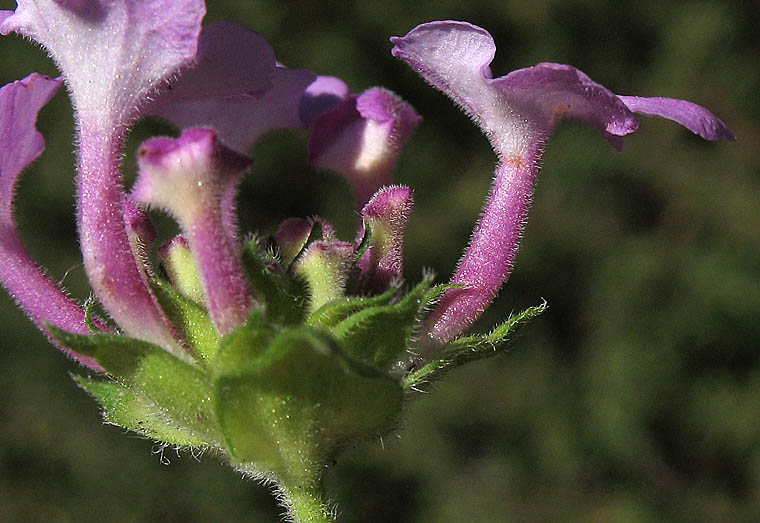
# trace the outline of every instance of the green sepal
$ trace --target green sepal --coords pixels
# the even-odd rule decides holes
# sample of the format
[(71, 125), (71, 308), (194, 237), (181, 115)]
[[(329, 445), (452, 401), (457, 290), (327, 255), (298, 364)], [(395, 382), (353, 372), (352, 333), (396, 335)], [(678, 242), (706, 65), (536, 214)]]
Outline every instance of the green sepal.
[(268, 348), (278, 331), (269, 324), (261, 311), (254, 309), (245, 324), (226, 336), (222, 341), (213, 365), (214, 376), (234, 373), (246, 368), (255, 363), (258, 359)]
[(548, 304), (544, 301), (541, 305), (530, 307), (516, 315), (512, 316), (492, 330), (489, 335), (477, 335), (458, 338), (445, 346), (437, 357), (423, 366), (407, 375), (403, 380), (403, 389), (409, 389), (439, 379), (444, 373), (452, 369), (473, 361), (490, 357), (503, 352), (510, 348), (519, 330), (531, 320), (545, 311)]
[(51, 335), (65, 346), (80, 354), (93, 358), (116, 380), (123, 386), (140, 394), (160, 408), (170, 419), (200, 435), (210, 443), (219, 439), (211, 404), (211, 391), (208, 376), (197, 366), (177, 357), (160, 347), (144, 341), (111, 334), (80, 335), (69, 333), (48, 325)]
[(93, 309), (95, 305), (95, 301), (94, 296), (90, 295), (83, 305), (84, 314), (84, 318), (85, 324), (91, 334), (102, 332), (97, 326), (93, 318)]
[(337, 325), (351, 315), (370, 307), (386, 305), (390, 302), (398, 291), (398, 286), (393, 286), (381, 295), (370, 297), (348, 297), (332, 301), (327, 303), (312, 313), (306, 320), (307, 325), (321, 328), (329, 330)]
[[(329, 234), (326, 236), (324, 228), (319, 220), (315, 220), (312, 224), (312, 228), (306, 241), (301, 248), (294, 258), (294, 262), (298, 260), (308, 248), (310, 244), (317, 241), (330, 239), (331, 235)], [(291, 263), (290, 268), (293, 268), (293, 263)], [(330, 235), (330, 238), (326, 237)]]
[[(306, 328), (290, 328), (278, 334), (256, 360), (245, 368), (219, 375), (214, 386), (216, 415), (226, 440), (228, 452), (241, 468), (290, 486), (305, 485), (317, 480), (331, 456), (340, 448), (359, 438), (366, 438), (389, 431), (395, 426), (401, 407), (403, 392), (398, 382), (375, 370), (349, 358), (327, 332)], [(220, 356), (227, 352), (223, 347)]]
[(303, 321), (308, 305), (308, 285), (300, 276), (284, 271), (279, 272), (274, 268), (270, 269), (266, 264), (260, 252), (256, 238), (249, 241), (245, 247), (243, 254), (244, 267), (253, 291), (257, 298), (263, 303), (267, 317), (273, 322), (284, 325), (298, 324)]
[[(446, 292), (453, 289), (461, 289), (466, 288), (466, 285), (458, 284), (440, 284), (433, 286), (425, 297), (426, 306), (431, 304), (435, 302)], [(434, 279), (434, 274), (426, 275), (425, 274), (424, 278)]]
[(384, 370), (395, 362), (409, 346), (421, 312), (428, 303), (436, 298), (443, 292), (438, 287), (430, 288), (432, 277), (427, 276), (398, 303), (367, 307), (347, 317), (334, 326), (331, 331), (350, 355), (367, 364)]
[(197, 359), (205, 364), (213, 360), (219, 344), (219, 338), (213, 323), (206, 310), (190, 298), (180, 293), (167, 281), (154, 277), (150, 282), (151, 287), (164, 312), (170, 321), (184, 336)]
[(178, 447), (204, 447), (209, 446), (207, 442), (187, 428), (177, 424), (161, 412), (160, 408), (144, 396), (113, 381), (94, 380), (79, 376), (72, 376), (78, 385), (97, 401), (102, 408), (104, 420), (109, 423), (125, 428), (157, 441)]
[(364, 233), (361, 241), (357, 248), (353, 263), (353, 265), (357, 265), (360, 261), (369, 248), (371, 244), (372, 236), (372, 232), (371, 227), (366, 222), (364, 225)]

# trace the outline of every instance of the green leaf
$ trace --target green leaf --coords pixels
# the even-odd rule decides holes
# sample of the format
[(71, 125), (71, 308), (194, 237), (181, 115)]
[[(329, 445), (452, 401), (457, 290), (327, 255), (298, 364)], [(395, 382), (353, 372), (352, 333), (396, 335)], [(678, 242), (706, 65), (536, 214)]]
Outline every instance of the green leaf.
[(389, 305), (379, 305), (365, 308), (347, 317), (332, 328), (332, 332), (351, 356), (369, 365), (384, 369), (394, 363), (408, 347), (422, 309), (442, 291), (436, 288), (430, 289), (431, 278), (427, 277), (398, 303)]
[(105, 421), (133, 431), (157, 441), (180, 447), (203, 447), (209, 444), (189, 429), (178, 424), (165, 415), (158, 406), (142, 395), (126, 388), (118, 383), (110, 381), (94, 380), (74, 375), (73, 379), (101, 405)]
[(333, 338), (325, 332), (307, 328), (290, 328), (277, 335), (257, 360), (245, 369), (220, 375), (215, 382), (215, 402), (217, 418), (225, 436), (229, 453), (248, 470), (255, 470), (269, 478), (291, 485), (307, 484), (319, 477), (329, 457), (339, 448), (358, 438), (367, 437), (390, 430), (395, 424), (400, 411), (403, 394), (399, 384), (387, 376), (347, 357)]
[(199, 360), (206, 364), (212, 360), (217, 350), (219, 343), (219, 337), (211, 320), (206, 310), (191, 299), (180, 293), (170, 284), (162, 279), (155, 278), (150, 281), (151, 287), (163, 310), (171, 322), (182, 334)]
[(276, 323), (285, 325), (302, 323), (308, 304), (308, 287), (305, 281), (298, 275), (273, 268), (269, 268), (261, 255), (256, 238), (248, 242), (243, 255), (244, 266), (250, 283), (256, 297), (263, 302), (267, 317)]
[(443, 348), (441, 354), (434, 359), (405, 377), (403, 381), (403, 389), (409, 389), (438, 379), (447, 371), (473, 361), (490, 357), (503, 352), (510, 348), (519, 330), (531, 320), (545, 311), (548, 303), (544, 302), (539, 305), (529, 308), (516, 315), (514, 315), (499, 325), (489, 335), (479, 335), (463, 337), (453, 341)]
[(172, 420), (202, 436), (208, 441), (218, 441), (219, 437), (212, 411), (209, 377), (196, 365), (180, 359), (160, 347), (147, 342), (111, 334), (81, 335), (69, 333), (51, 326), (47, 326), (54, 338), (78, 353), (94, 358), (110, 375), (126, 388), (142, 395), (161, 409)]

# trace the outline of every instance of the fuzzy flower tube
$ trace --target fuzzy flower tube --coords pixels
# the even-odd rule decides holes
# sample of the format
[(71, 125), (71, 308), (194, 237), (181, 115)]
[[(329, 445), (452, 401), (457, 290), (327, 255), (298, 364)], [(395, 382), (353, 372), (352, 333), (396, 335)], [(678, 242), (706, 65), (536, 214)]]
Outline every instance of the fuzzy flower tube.
[(637, 130), (639, 125), (635, 113), (666, 118), (675, 121), (707, 140), (736, 140), (726, 125), (706, 109), (687, 101), (664, 98), (646, 98), (616, 95), (571, 66), (549, 63), (515, 71), (494, 80), (489, 65), (497, 50), (491, 36), (485, 29), (463, 22), (443, 21), (419, 25), (403, 37), (394, 37), (392, 54), (407, 62), (430, 84), (443, 92), (468, 114), (489, 139), (499, 159), (492, 188), (479, 223), (451, 282), (464, 286), (464, 290), (449, 290), (425, 323), (426, 345), (434, 350), (458, 336), (476, 320), (493, 300), (512, 269), (544, 149), (558, 121), (563, 118), (572, 118), (593, 126), (619, 151), (622, 147), (622, 137)]
[[(206, 6), (199, 0), (155, 1), (19, 0), (17, 10), (0, 12), (0, 33), (18, 33), (41, 44), (55, 60), (63, 78), (54, 80), (35, 73), (0, 90), (0, 281), (22, 309), (61, 350), (97, 376), (74, 378), (101, 406), (106, 421), (178, 448), (214, 449), (239, 472), (275, 484), (290, 521), (331, 522), (336, 516), (321, 487), (324, 468), (347, 446), (397, 430), (404, 407), (416, 391), (458, 365), (491, 356), (507, 346), (517, 329), (545, 309), (543, 304), (513, 316), (486, 335), (464, 334), (497, 294), (512, 269), (544, 147), (561, 117), (576, 118), (598, 128), (615, 147), (638, 126), (635, 113), (672, 119), (708, 140), (735, 139), (726, 126), (706, 109), (682, 100), (617, 96), (569, 65), (541, 64), (494, 79), (488, 67), (496, 49), (487, 31), (464, 22), (435, 22), (419, 26), (402, 38), (393, 38), (393, 52), (466, 111), (490, 139), (499, 159), (489, 199), (451, 282), (436, 285), (428, 274), (416, 285), (404, 285), (403, 254), (405, 234), (414, 206), (412, 189), (391, 183), (395, 167), (420, 118), (410, 104), (379, 86), (355, 95), (341, 79), (283, 66), (263, 36), (229, 21), (202, 26)], [(68, 296), (28, 255), (17, 232), (13, 212), (14, 189), (20, 173), (44, 151), (44, 140), (36, 128), (36, 115), (65, 83), (75, 110), (78, 149), (77, 222), (84, 265), (103, 318)], [(259, 137), (277, 127), (309, 132), (308, 158), (314, 166), (341, 173), (353, 190), (360, 219), (354, 238), (339, 239), (331, 225), (321, 218), (288, 218), (278, 229), (253, 236), (240, 234), (237, 222), (237, 190), (252, 162), (247, 153)], [(161, 117), (177, 126), (177, 136), (150, 138), (137, 151), (138, 179), (126, 189), (121, 169), (125, 137), (131, 126), (145, 116)], [(178, 224), (174, 239), (157, 246), (150, 213), (167, 212)]]

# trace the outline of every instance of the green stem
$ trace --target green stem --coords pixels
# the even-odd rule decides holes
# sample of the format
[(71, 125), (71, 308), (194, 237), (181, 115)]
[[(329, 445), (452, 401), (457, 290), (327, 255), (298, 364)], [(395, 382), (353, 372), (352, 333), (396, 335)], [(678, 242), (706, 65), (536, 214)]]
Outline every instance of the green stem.
[(317, 483), (306, 487), (290, 488), (282, 487), (281, 492), (285, 498), (289, 517), (296, 523), (330, 523), (334, 522), (331, 510), (325, 502), (321, 484)]

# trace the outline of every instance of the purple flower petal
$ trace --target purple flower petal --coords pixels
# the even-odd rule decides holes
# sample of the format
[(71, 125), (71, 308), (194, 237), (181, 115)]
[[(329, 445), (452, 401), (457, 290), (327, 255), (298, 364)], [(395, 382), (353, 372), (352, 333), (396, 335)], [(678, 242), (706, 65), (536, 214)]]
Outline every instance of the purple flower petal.
[(329, 76), (318, 76), (316, 80), (309, 85), (299, 103), (299, 111), (301, 120), (308, 126), (319, 117), (346, 101), (350, 97), (350, 92), (347, 84), (338, 78)]
[(317, 77), (310, 71), (288, 69), (277, 65), (273, 50), (264, 37), (238, 24), (230, 22), (218, 22), (205, 27), (200, 37), (198, 63), (185, 73), (146, 109), (147, 113), (166, 118), (183, 129), (200, 125), (214, 127), (220, 140), (228, 146), (244, 153), (267, 131), (277, 128), (305, 128), (301, 116), (300, 101), (308, 87)]
[(317, 119), (312, 125), (309, 146), (310, 161), (315, 166), (334, 170), (343, 174), (351, 185), (356, 198), (357, 206), (362, 207), (379, 188), (390, 183), (401, 149), (421, 120), (413, 108), (394, 94), (382, 88), (371, 88), (358, 96), (350, 98), (345, 102)]
[(40, 156), (45, 148), (44, 138), (36, 128), (37, 113), (53, 98), (63, 83), (60, 78), (53, 79), (37, 73), (33, 73), (22, 80), (11, 83), (0, 89), (0, 100), (2, 104), (0, 113), (2, 138), (0, 150), (0, 171), (3, 175), (0, 179), (0, 214), (7, 223), (12, 223), (12, 203), (14, 187), (18, 176), (24, 168)]
[(445, 93), (479, 125), (500, 156), (518, 155), (527, 144), (546, 140), (561, 117), (566, 116), (583, 121), (597, 128), (616, 146), (619, 142), (612, 136), (621, 136), (636, 130), (638, 124), (634, 116), (616, 95), (576, 69), (566, 65), (543, 63), (531, 68), (518, 70), (498, 79), (492, 79), (489, 66), (495, 54), (496, 48), (491, 36), (486, 30), (465, 22), (444, 21), (423, 24), (411, 30), (406, 36), (390, 38), (395, 45), (391, 54), (404, 60), (432, 85)]
[(489, 68), (496, 51), (492, 36), (482, 28), (463, 22), (444, 21), (419, 25), (403, 37), (393, 37), (392, 54), (404, 60), (432, 85), (446, 94), (478, 124), (490, 141), (500, 160), (489, 199), (468, 247), (451, 282), (465, 287), (446, 293), (427, 321), (428, 349), (433, 350), (462, 333), (477, 319), (491, 302), (511, 271), (545, 145), (558, 121), (564, 117), (580, 120), (598, 129), (617, 150), (623, 146), (621, 137), (636, 130), (639, 124), (633, 112), (664, 117), (674, 120), (708, 139), (734, 139), (725, 125), (708, 111), (691, 103), (678, 100), (619, 97), (570, 65), (544, 63), (494, 79)]
[(217, 97), (232, 96), (248, 96), (259, 97), (267, 92), (272, 86), (271, 75), (275, 67), (275, 56), (272, 48), (263, 36), (235, 22), (216, 22), (203, 27), (199, 38), (197, 59), (192, 67), (183, 72), (178, 79), (170, 83), (170, 89), (161, 95), (159, 101), (163, 104)]
[(86, 127), (81, 132), (78, 195), (78, 221), (81, 247), (86, 271), (93, 290), (107, 311), (128, 335), (160, 345), (178, 356), (184, 355), (181, 338), (164, 314), (146, 282), (144, 270), (137, 261), (141, 256), (133, 251), (125, 218), (127, 199), (122, 187), (120, 166), (121, 140), (115, 142), (110, 138)]
[[(11, 83), (0, 89), (0, 178), (0, 281), (20, 306), (43, 332), (49, 335), (45, 327), (46, 323), (70, 332), (89, 334), (83, 309), (65, 294), (32, 260), (25, 249), (17, 233), (13, 216), (13, 199), (15, 185), (22, 170), (39, 156), (45, 148), (43, 136), (34, 128), (38, 112), (55, 95), (62, 84), (61, 79), (53, 79), (34, 73), (23, 80)], [(91, 359), (60, 347), (69, 355), (83, 365), (97, 371), (102, 371), (101, 367)]]
[(301, 120), (300, 103), (305, 91), (313, 82), (316, 76), (312, 71), (277, 67), (272, 77), (273, 87), (255, 103), (251, 101), (244, 107), (250, 119), (240, 125), (240, 129), (246, 129), (246, 134), (237, 141), (246, 143), (248, 147), (256, 142), (260, 136), (271, 130), (278, 129), (305, 129), (307, 125)]
[(299, 113), (299, 103), (306, 87), (310, 84), (314, 77), (310, 71), (277, 68), (271, 75), (273, 87), (259, 98), (248, 95), (221, 97), (214, 97), (189, 101), (181, 101), (154, 109), (151, 114), (166, 118), (179, 127), (184, 129), (199, 125), (208, 125), (216, 130), (222, 142), (239, 152), (246, 152), (263, 135), (270, 130), (284, 128), (301, 129), (305, 128)]
[(667, 98), (651, 98), (628, 96), (619, 96), (619, 98), (631, 111), (648, 116), (657, 116), (675, 121), (705, 139), (713, 141), (720, 140), (728, 140), (735, 141), (736, 137), (726, 125), (710, 111), (696, 104), (683, 100)]
[(250, 163), (246, 168), (231, 176), (227, 179), (225, 184), (221, 187), (220, 208), (223, 229), (228, 238), (229, 244), (236, 256), (242, 255), (242, 245), (239, 233), (238, 223), (237, 200), (239, 187), (244, 173), (250, 166)]
[(202, 0), (157, 0), (153, 1), (119, 0), (83, 3), (46, 0), (19, 0), (15, 13), (2, 21), (0, 32), (6, 34), (13, 31), (35, 40), (48, 50), (63, 73), (76, 111), (79, 143), (78, 216), (79, 235), (86, 271), (94, 291), (106, 309), (128, 335), (159, 344), (179, 355), (184, 353), (177, 333), (161, 310), (135, 260), (124, 221), (125, 202), (120, 165), (125, 130), (138, 116), (149, 95), (167, 79), (192, 62), (197, 55), (197, 43), (205, 7)]
[(144, 143), (139, 150), (139, 174), (132, 195), (136, 201), (161, 208), (174, 216), (182, 229), (196, 261), (209, 312), (220, 334), (227, 334), (245, 322), (253, 303), (237, 245), (225, 229), (225, 218), (222, 208), (222, 201), (231, 186), (250, 165), (250, 159), (220, 144), (212, 129), (194, 128), (185, 131), (179, 138), (154, 138)]
[(520, 161), (516, 158), (499, 165), (482, 217), (476, 227), (467, 250), (460, 262), (450, 283), (464, 286), (464, 288), (447, 291), (425, 322), (424, 331), (430, 339), (422, 341), (430, 343), (432, 349), (451, 340), (463, 332), (478, 319), (493, 300), (511, 272), (532, 197), (534, 182), (539, 166), (534, 163)]
[(125, 126), (136, 117), (138, 108), (146, 101), (146, 97), (162, 82), (190, 63), (196, 57), (198, 36), (205, 8), (202, 0), (158, 0), (149, 2), (134, 0), (116, 0), (108, 2), (87, 2), (86, 8), (79, 2), (55, 2), (51, 0), (18, 0), (18, 6), (14, 14), (3, 21), (0, 30), (4, 34), (15, 32), (35, 40), (49, 51), (63, 73), (80, 119), (112, 126)]
[(542, 63), (532, 67), (514, 71), (505, 76), (489, 82), (500, 92), (520, 118), (526, 119), (550, 133), (561, 118), (566, 117), (581, 121), (599, 130), (605, 138), (619, 150), (623, 143), (617, 138), (638, 130), (638, 121), (614, 93), (590, 79), (587, 75), (571, 66), (551, 63)]

